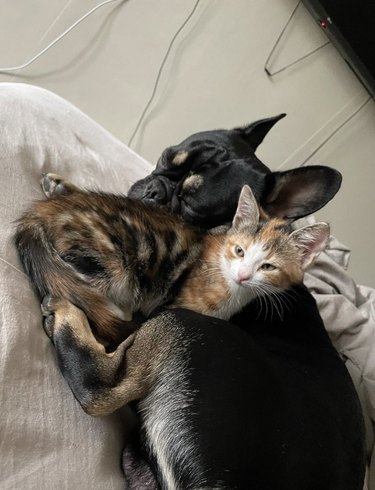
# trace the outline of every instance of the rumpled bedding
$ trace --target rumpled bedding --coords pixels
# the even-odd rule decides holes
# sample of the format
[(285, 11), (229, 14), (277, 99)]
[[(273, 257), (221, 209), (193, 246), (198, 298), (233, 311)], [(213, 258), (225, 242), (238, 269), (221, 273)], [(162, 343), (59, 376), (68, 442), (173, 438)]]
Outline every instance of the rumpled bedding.
[[(305, 275), (304, 281), (316, 300), (327, 330), (334, 345), (343, 358), (355, 384), (362, 406), (365, 418), (367, 447), (369, 456), (368, 489), (375, 490), (375, 465), (373, 449), (374, 443), (374, 435), (373, 426), (375, 419), (375, 289), (361, 285), (357, 285), (347, 272), (351, 253), (350, 249), (331, 236), (329, 244), (325, 252), (320, 255), (314, 264)], [(310, 217), (296, 221), (293, 227), (299, 227), (314, 221), (314, 217)]]
[[(0, 197), (0, 404), (0, 486), (1, 490), (46, 489), (115, 490), (126, 487), (120, 468), (120, 456), (127, 420), (115, 413), (112, 417), (94, 419), (83, 412), (74, 398), (57, 368), (52, 345), (43, 332), (39, 304), (20, 265), (12, 240), (16, 220), (32, 199), (43, 198), (39, 183), (41, 173), (50, 171), (64, 175), (78, 185), (125, 193), (131, 184), (151, 172), (150, 165), (71, 104), (48, 91), (28, 85), (0, 83), (0, 166), (2, 190)], [(368, 489), (375, 490), (375, 471), (371, 458), (373, 447), (373, 422), (375, 418), (375, 290), (356, 284), (347, 272), (350, 251), (332, 236), (328, 248), (306, 274), (305, 283), (314, 295), (332, 341), (342, 356), (355, 383), (366, 418), (368, 451), (369, 455)], [(300, 227), (314, 219), (310, 217), (297, 221), (295, 226)]]

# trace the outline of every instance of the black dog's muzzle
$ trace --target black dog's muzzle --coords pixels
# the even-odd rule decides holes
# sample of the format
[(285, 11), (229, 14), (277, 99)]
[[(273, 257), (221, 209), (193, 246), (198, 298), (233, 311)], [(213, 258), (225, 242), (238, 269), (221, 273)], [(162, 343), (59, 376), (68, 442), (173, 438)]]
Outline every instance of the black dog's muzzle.
[(155, 176), (150, 176), (138, 182), (132, 187), (132, 191), (130, 197), (136, 198), (145, 201), (152, 202), (156, 204), (169, 206), (172, 200), (172, 197), (176, 187), (176, 183), (172, 181), (168, 178), (163, 176), (153, 175)]

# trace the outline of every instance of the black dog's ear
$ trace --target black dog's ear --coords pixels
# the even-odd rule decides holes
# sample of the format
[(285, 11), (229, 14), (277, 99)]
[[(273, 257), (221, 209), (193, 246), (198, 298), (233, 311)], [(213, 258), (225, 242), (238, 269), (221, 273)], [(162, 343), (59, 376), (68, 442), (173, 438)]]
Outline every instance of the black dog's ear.
[(334, 197), (341, 185), (342, 177), (338, 171), (329, 167), (323, 166), (308, 166), (281, 172), (273, 172), (267, 175), (266, 180), (266, 188), (262, 198), (261, 206), (270, 216), (293, 220), (306, 216), (315, 212), (321, 208)]
[(261, 143), (269, 131), (278, 121), (287, 115), (283, 113), (276, 116), (256, 121), (246, 126), (234, 129), (235, 133), (236, 132), (250, 145), (254, 152)]

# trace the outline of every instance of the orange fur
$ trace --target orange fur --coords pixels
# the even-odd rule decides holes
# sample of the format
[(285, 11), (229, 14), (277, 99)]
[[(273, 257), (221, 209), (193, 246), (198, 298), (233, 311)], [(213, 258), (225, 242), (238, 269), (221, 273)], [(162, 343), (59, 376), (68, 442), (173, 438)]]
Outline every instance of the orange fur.
[(228, 233), (216, 236), (205, 236), (200, 261), (191, 272), (173, 306), (178, 306), (190, 309), (205, 314), (216, 316), (222, 305), (229, 301), (233, 292), (230, 282), (222, 267), (222, 258), (228, 263), (237, 259), (234, 249), (236, 245), (239, 245), (250, 254), (252, 245), (259, 244), (265, 248), (263, 263), (269, 262), (276, 266), (275, 270), (261, 272), (264, 284), (282, 291), (293, 285), (302, 281), (303, 273), (301, 262), (301, 255), (297, 247), (289, 237), (285, 221), (278, 219), (272, 219), (263, 224), (258, 233), (252, 234), (245, 231)]

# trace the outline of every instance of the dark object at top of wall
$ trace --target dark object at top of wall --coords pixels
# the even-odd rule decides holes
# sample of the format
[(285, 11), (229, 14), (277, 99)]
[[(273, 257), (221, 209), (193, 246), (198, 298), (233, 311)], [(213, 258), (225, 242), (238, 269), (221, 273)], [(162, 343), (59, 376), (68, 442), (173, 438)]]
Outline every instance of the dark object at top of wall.
[(329, 39), (334, 45), (371, 95), (375, 98), (375, 32), (374, 28), (375, 10), (375, 2), (371, 1), (357, 0), (302, 0), (304, 4), (324, 31)]

